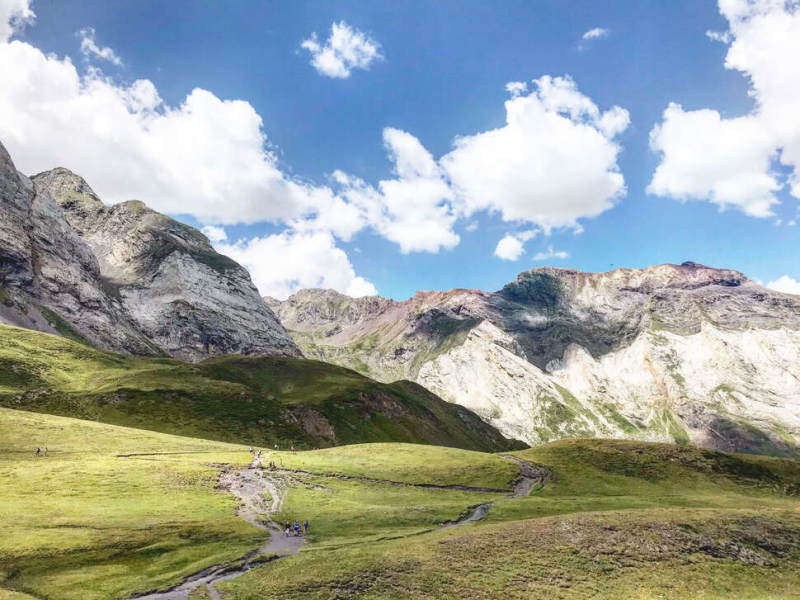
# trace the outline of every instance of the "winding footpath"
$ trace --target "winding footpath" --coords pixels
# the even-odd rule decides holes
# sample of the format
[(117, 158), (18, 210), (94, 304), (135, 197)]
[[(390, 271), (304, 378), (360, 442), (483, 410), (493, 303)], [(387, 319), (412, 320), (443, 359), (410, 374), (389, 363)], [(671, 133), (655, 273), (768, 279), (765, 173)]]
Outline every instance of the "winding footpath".
[[(305, 543), (305, 537), (284, 536), (281, 527), (273, 521), (268, 520), (266, 526), (258, 517), (267, 518), (280, 511), (288, 490), (281, 478), (271, 476), (262, 470), (260, 461), (254, 461), (249, 468), (240, 470), (223, 469), (219, 479), (219, 487), (228, 491), (240, 502), (236, 514), (252, 525), (270, 534), (269, 540), (263, 545), (234, 563), (223, 565), (214, 565), (188, 577), (179, 584), (165, 591), (133, 595), (129, 600), (188, 600), (189, 594), (196, 589), (205, 586), (211, 598), (215, 600), (220, 600), (220, 596), (214, 586), (216, 582), (232, 579), (267, 561), (261, 558), (266, 556), (273, 560), (296, 554)], [(269, 495), (270, 500), (266, 501), (265, 492)]]
[[(353, 480), (391, 485), (476, 492), (509, 492), (509, 490), (451, 485), (419, 484), (333, 474), (322, 474), (283, 469), (270, 472), (263, 469), (260, 460), (255, 460), (248, 468), (237, 470), (224, 468), (219, 477), (219, 487), (228, 491), (240, 502), (236, 514), (252, 525), (270, 534), (269, 540), (265, 544), (233, 563), (211, 566), (188, 577), (179, 584), (167, 590), (132, 595), (127, 600), (188, 600), (190, 592), (205, 586), (212, 600), (222, 600), (213, 584), (240, 576), (260, 564), (296, 554), (305, 544), (305, 537), (285, 536), (280, 525), (268, 518), (280, 511), (288, 491), (286, 475), (296, 475), (323, 478)], [(535, 486), (544, 487), (551, 476), (549, 470), (510, 455), (500, 455), (505, 459), (516, 463), (520, 469), (520, 475), (511, 493), (504, 497), (472, 508), (468, 514), (433, 531), (437, 531), (462, 526), (485, 518), (495, 503), (528, 495)], [(143, 455), (120, 455), (124, 457)]]

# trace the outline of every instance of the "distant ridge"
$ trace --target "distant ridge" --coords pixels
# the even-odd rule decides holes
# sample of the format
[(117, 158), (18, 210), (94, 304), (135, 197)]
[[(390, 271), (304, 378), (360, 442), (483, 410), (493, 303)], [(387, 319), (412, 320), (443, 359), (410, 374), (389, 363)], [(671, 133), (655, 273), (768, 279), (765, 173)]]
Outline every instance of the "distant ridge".
[(402, 302), (376, 297), (353, 299), (330, 290), (301, 290), (283, 302), (269, 300), (270, 306), (307, 355), (347, 366), (385, 381), (401, 378), (414, 380), (446, 399), (472, 409), (507, 435), (534, 444), (565, 437), (607, 437), (691, 443), (727, 451), (745, 451), (797, 456), (800, 445), (800, 298), (765, 288), (734, 269), (718, 269), (689, 261), (640, 269), (617, 269), (601, 274), (545, 267), (525, 271), (497, 292), (458, 289), (442, 292), (420, 292)]

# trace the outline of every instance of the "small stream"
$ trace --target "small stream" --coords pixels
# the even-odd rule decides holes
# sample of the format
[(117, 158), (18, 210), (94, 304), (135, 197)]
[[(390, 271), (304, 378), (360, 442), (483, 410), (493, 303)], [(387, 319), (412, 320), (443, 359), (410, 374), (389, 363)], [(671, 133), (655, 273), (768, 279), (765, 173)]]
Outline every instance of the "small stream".
[[(271, 521), (266, 526), (256, 518), (260, 515), (269, 515), (279, 511), (285, 496), (285, 491), (279, 481), (264, 474), (261, 469), (254, 467), (237, 471), (224, 471), (220, 476), (220, 486), (230, 491), (241, 503), (236, 513), (256, 527), (270, 533), (270, 538), (264, 545), (235, 562), (222, 565), (215, 565), (189, 576), (179, 584), (165, 591), (132, 595), (128, 600), (187, 600), (191, 592), (201, 587), (205, 586), (213, 600), (221, 600), (214, 584), (218, 582), (233, 579), (266, 562), (294, 555), (305, 545), (305, 536), (285, 536), (280, 526)], [(267, 503), (264, 499), (264, 491), (270, 494), (271, 502)], [(273, 557), (265, 560), (265, 556)]]
[(486, 503), (477, 506), (465, 517), (437, 528), (437, 531), (451, 528), (482, 520), (487, 516), (491, 508), (495, 503), (526, 496), (530, 493), (534, 486), (538, 484), (544, 487), (551, 475), (548, 469), (530, 463), (510, 455), (500, 455), (505, 459), (516, 463), (520, 468), (520, 479), (515, 485), (513, 492), (505, 497)]
[[(264, 473), (259, 464), (255, 463), (249, 468), (237, 471), (227, 470), (220, 474), (220, 487), (229, 491), (241, 502), (236, 514), (256, 527), (270, 533), (270, 538), (263, 546), (232, 563), (211, 566), (188, 577), (179, 584), (165, 591), (132, 595), (127, 600), (188, 600), (190, 593), (199, 588), (205, 586), (213, 600), (222, 600), (213, 584), (238, 577), (260, 564), (296, 554), (306, 544), (303, 536), (285, 536), (279, 524), (271, 521), (266, 525), (258, 520), (259, 516), (275, 514), (280, 511), (286, 494), (284, 483), (278, 478)], [(528, 495), (535, 484), (545, 485), (551, 473), (545, 468), (533, 465), (510, 455), (501, 455), (506, 459), (514, 462), (520, 466), (520, 479), (516, 484), (512, 493), (502, 498), (476, 506), (468, 515), (454, 522), (441, 526), (437, 530), (444, 530), (485, 519), (494, 503)], [(271, 499), (269, 503), (263, 498), (266, 491)], [(456, 488), (469, 489), (461, 486), (451, 486)], [(264, 555), (273, 557), (265, 560)]]

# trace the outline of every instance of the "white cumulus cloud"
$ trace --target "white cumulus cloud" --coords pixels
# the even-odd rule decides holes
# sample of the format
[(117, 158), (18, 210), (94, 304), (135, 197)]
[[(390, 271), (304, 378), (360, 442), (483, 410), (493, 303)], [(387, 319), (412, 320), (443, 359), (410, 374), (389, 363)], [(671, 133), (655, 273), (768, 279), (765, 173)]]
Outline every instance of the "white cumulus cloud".
[(552, 259), (566, 259), (570, 257), (569, 253), (562, 251), (556, 251), (551, 244), (545, 252), (539, 252), (534, 255), (533, 260), (536, 261), (542, 261)]
[(512, 97), (516, 97), (528, 92), (528, 86), (527, 82), (515, 81), (513, 82), (508, 82), (505, 87), (506, 91), (508, 91)]
[(370, 282), (356, 274), (345, 252), (336, 246), (333, 236), (327, 232), (283, 233), (229, 243), (219, 241), (213, 245), (216, 250), (238, 262), (248, 269), (260, 293), (265, 296), (270, 296), (283, 300), (298, 290), (305, 288), (329, 288), (354, 297), (377, 295), (377, 290)]
[(155, 209), (172, 214), (190, 213), (202, 222), (227, 224), (294, 218), (311, 209), (319, 195), (306, 186), (288, 179), (282, 172), (273, 153), (266, 149), (261, 118), (247, 101), (220, 99), (210, 92), (196, 87), (178, 107), (164, 103), (152, 82), (143, 78), (128, 85), (116, 83), (94, 68), (81, 76), (69, 58), (46, 55), (27, 43), (16, 41), (0, 44), (0, 71), (5, 75), (0, 91), (0, 136), (20, 170), (29, 174), (63, 165), (84, 176), (104, 200), (111, 203), (132, 198), (142, 199)]
[(4, 43), (13, 35), (20, 32), (26, 26), (35, 23), (35, 14), (31, 6), (31, 0), (0, 0), (0, 43)]
[(333, 175), (341, 188), (339, 192), (352, 207), (359, 207), (366, 221), (382, 236), (398, 244), (402, 253), (425, 251), (435, 253), (442, 249), (451, 249), (459, 243), (460, 238), (452, 229), (458, 216), (453, 207), (454, 194), (444, 179), (439, 166), (432, 156), (413, 135), (397, 129), (387, 128), (383, 132), (384, 144), (388, 154), (394, 165), (395, 179), (381, 180), (376, 188), (357, 178), (338, 172)]
[(201, 230), (206, 236), (212, 244), (218, 243), (227, 240), (227, 233), (223, 227), (213, 226), (204, 226)]
[(97, 44), (96, 39), (96, 33), (93, 28), (88, 27), (80, 30), (77, 34), (81, 41), (80, 46), (81, 52), (88, 58), (93, 56), (110, 62), (118, 66), (122, 66), (122, 60), (109, 46), (102, 47)]
[[(795, 57), (800, 56), (800, 4), (794, 0), (719, 0), (720, 13), (728, 20), (729, 29), (726, 33), (708, 32), (712, 39), (729, 44), (725, 67), (742, 73), (748, 80), (755, 107), (748, 115), (726, 118), (712, 108), (686, 111), (678, 103), (671, 103), (664, 113), (662, 120), (651, 132), (651, 148), (662, 156), (648, 188), (649, 193), (681, 200), (706, 200), (723, 208), (732, 207), (754, 217), (770, 217), (778, 201), (775, 194), (788, 183), (791, 194), (800, 198), (800, 112), (797, 108), (800, 101), (800, 62)], [(785, 179), (775, 167), (776, 160), (789, 169), (790, 175)]]
[(311, 63), (320, 74), (333, 78), (345, 78), (349, 77), (353, 69), (367, 70), (373, 62), (383, 58), (380, 49), (380, 44), (362, 32), (348, 25), (345, 21), (332, 24), (330, 38), (323, 44), (319, 42), (316, 32), (310, 38), (302, 42), (301, 47), (309, 51), (312, 57)]
[(800, 295), (800, 282), (786, 275), (785, 275), (776, 280), (767, 283), (766, 287), (780, 292), (797, 295)]
[(626, 129), (630, 121), (628, 111), (616, 106), (603, 113), (591, 99), (579, 92), (577, 85), (571, 78), (546, 76), (533, 81), (534, 89), (529, 95), (517, 95), (506, 102), (506, 126), (497, 129), (455, 139), (454, 150), (442, 158), (440, 162), (458, 197), (463, 212), (468, 215), (480, 210), (497, 211), (505, 221), (523, 221), (538, 225), (547, 231), (554, 227), (579, 227), (577, 219), (595, 216), (612, 207), (627, 191), (617, 164), (617, 157), (621, 149), (614, 138)]
[(494, 252), (494, 256), (509, 261), (516, 261), (521, 257), (524, 251), (524, 243), (534, 237), (537, 232), (532, 230), (515, 233), (508, 233), (499, 241)]

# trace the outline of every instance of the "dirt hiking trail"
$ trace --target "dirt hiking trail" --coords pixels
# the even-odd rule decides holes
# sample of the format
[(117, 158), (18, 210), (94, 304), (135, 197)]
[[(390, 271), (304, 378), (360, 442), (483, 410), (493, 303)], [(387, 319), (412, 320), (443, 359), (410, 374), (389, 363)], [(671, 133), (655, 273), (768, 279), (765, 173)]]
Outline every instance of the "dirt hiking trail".
[[(305, 544), (305, 537), (291, 535), (287, 537), (280, 525), (268, 518), (281, 510), (288, 491), (292, 476), (353, 480), (391, 485), (476, 492), (490, 492), (507, 493), (505, 497), (470, 508), (465, 516), (430, 531), (439, 531), (479, 521), (486, 517), (494, 503), (527, 496), (536, 485), (540, 491), (552, 475), (547, 468), (532, 464), (511, 455), (499, 455), (519, 465), (520, 472), (512, 491), (459, 485), (418, 484), (335, 474), (323, 474), (285, 469), (265, 470), (258, 459), (254, 460), (248, 468), (236, 470), (224, 465), (219, 477), (218, 488), (230, 492), (239, 502), (236, 514), (252, 525), (270, 534), (269, 540), (262, 546), (233, 563), (211, 566), (186, 578), (179, 584), (167, 590), (132, 595), (128, 600), (188, 600), (189, 594), (196, 589), (205, 586), (213, 600), (222, 600), (214, 586), (216, 582), (232, 579), (245, 573), (260, 564), (296, 554)], [(120, 455), (120, 457), (147, 456), (142, 455)]]

